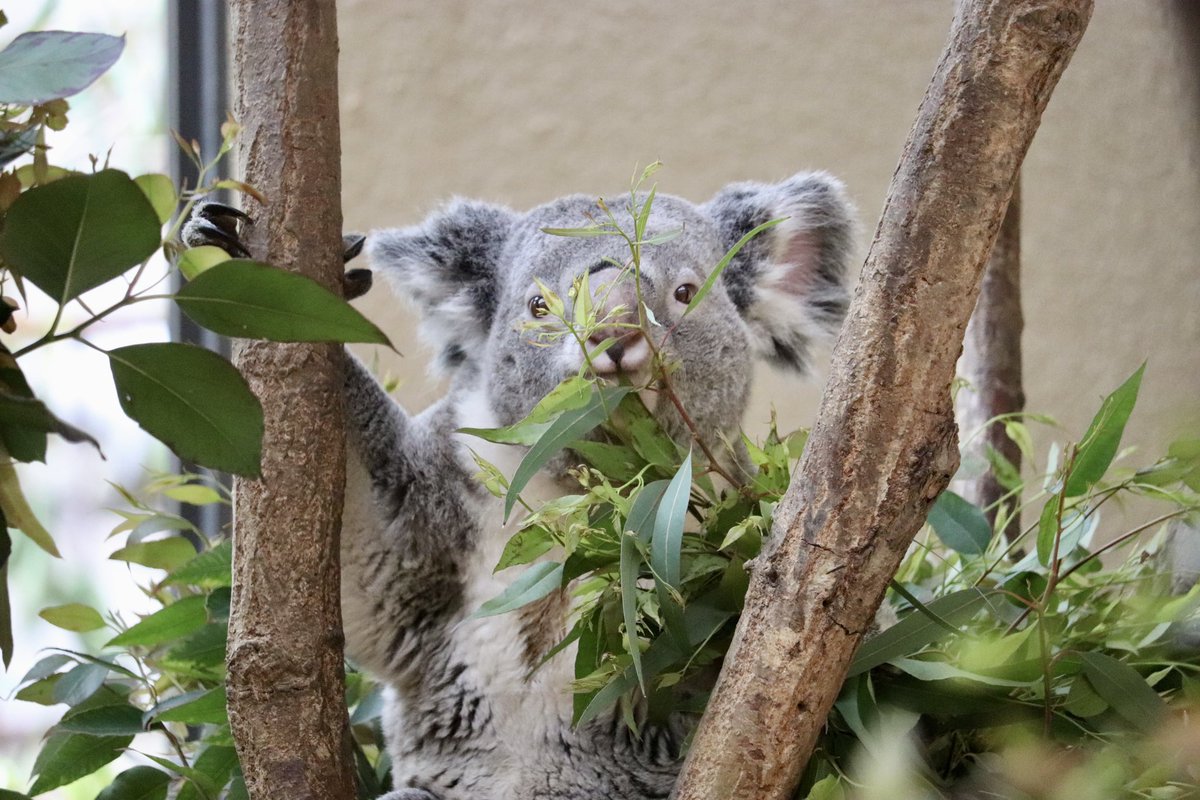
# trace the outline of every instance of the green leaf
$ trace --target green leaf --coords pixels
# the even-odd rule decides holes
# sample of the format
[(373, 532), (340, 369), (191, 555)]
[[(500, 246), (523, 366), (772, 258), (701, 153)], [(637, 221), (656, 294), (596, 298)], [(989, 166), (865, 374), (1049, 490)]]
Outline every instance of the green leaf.
[[(239, 763), (234, 747), (227, 745), (210, 745), (193, 761), (193, 773), (205, 776), (209, 784), (217, 791), (225, 787), (229, 782)], [(207, 800), (194, 781), (188, 780), (180, 789), (175, 800)]]
[(139, 176), (133, 180), (144, 194), (154, 210), (161, 224), (168, 223), (176, 208), (178, 200), (174, 184), (168, 176), (163, 174), (153, 173)]
[(983, 512), (976, 506), (952, 491), (946, 490), (940, 495), (930, 509), (927, 522), (945, 545), (958, 552), (967, 555), (981, 555), (986, 551), (992, 532), (991, 526)]
[(105, 34), (58, 31), (38, 31), (20, 34), (0, 53), (0, 103), (29, 106), (72, 95), (87, 87), (115, 63), (124, 48), (124, 38)]
[[(5, 670), (10, 665), (14, 643), (11, 622), (11, 612), (7, 580), (7, 564), (0, 564), (0, 660)], [(6, 541), (8, 536), (6, 529), (0, 531), (0, 538)]]
[(71, 733), (57, 733), (51, 735), (44, 744), (34, 764), (33, 773), (37, 778), (30, 790), (30, 795), (37, 795), (91, 774), (120, 756), (132, 741), (132, 736), (97, 737)]
[(584, 407), (566, 411), (557, 418), (530, 449), (517, 468), (510, 482), (510, 488), (505, 500), (504, 518), (507, 519), (521, 491), (538, 471), (555, 455), (575, 440), (584, 436), (604, 421), (624, 396), (633, 390), (631, 386), (596, 386)]
[(112, 736), (135, 735), (144, 731), (141, 710), (131, 705), (124, 704), (90, 708), (64, 718), (53, 730), (57, 731), (75, 733), (92, 736)]
[(639, 685), (645, 694), (646, 684), (642, 669), (641, 654), (638, 637), (637, 616), (637, 585), (642, 560), (635, 536), (627, 533), (621, 536), (619, 563), (620, 588), (623, 619), (629, 645), (628, 649)]
[(845, 792), (841, 784), (838, 774), (831, 774), (816, 782), (808, 794), (805, 800), (844, 800), (845, 796)]
[(89, 175), (74, 175), (25, 191), (8, 211), (5, 226), (0, 238), (0, 253), (5, 261), (58, 302), (64, 304), (90, 289), (107, 282), (150, 257), (161, 244), (160, 224), (157, 215), (140, 188), (124, 172), (108, 169)]
[(935, 681), (953, 679), (960, 679), (992, 686), (1011, 687), (1024, 687), (1030, 685), (1030, 682), (1003, 679), (968, 671), (945, 662), (902, 658), (894, 658), (888, 662), (913, 677), (923, 681)]
[(1085, 718), (1096, 716), (1109, 709), (1109, 704), (1096, 691), (1084, 675), (1079, 675), (1073, 681), (1064, 705), (1067, 711), (1078, 717)]
[(186, 539), (177, 535), (163, 539), (127, 545), (114, 552), (109, 559), (134, 563), (156, 569), (172, 570), (187, 562), (196, 555), (195, 547)]
[(177, 601), (146, 617), (125, 631), (112, 638), (105, 646), (113, 646), (126, 648), (132, 646), (154, 646), (189, 634), (206, 624), (208, 617), (205, 597), (200, 595), (183, 597)]
[(743, 236), (734, 246), (730, 248), (714, 268), (685, 309), (682, 316), (685, 316), (693, 311), (710, 291), (718, 279), (732, 260), (745, 245), (760, 233), (785, 221), (787, 217), (770, 220), (757, 226)]
[(22, 491), (13, 463), (7, 459), (0, 458), (0, 510), (3, 514), (7, 526), (19, 529), (32, 541), (47, 553), (57, 558), (61, 557), (50, 534), (41, 524), (30, 507)]
[(179, 257), (176, 266), (187, 280), (192, 280), (201, 273), (219, 264), (227, 263), (230, 259), (229, 254), (218, 246), (205, 245), (187, 249)]
[(105, 623), (99, 612), (89, 606), (77, 602), (63, 605), (45, 608), (39, 612), (39, 616), (51, 624), (68, 631), (85, 632), (105, 627)]
[(15, 699), (47, 706), (59, 704), (54, 698), (54, 691), (57, 684), (62, 678), (62, 674), (56, 674), (36, 681), (22, 688), (14, 695)]
[(109, 352), (110, 364), (122, 409), (144, 429), (170, 447), (179, 457), (212, 468), (254, 478), (260, 474), (261, 442), (264, 424), (261, 407), (242, 376), (230, 363), (218, 355), (197, 346), (174, 343), (156, 343), (126, 346)]
[(1124, 429), (1136, 402), (1145, 367), (1144, 363), (1116, 390), (1105, 399), (1079, 445), (1063, 491), (1066, 496), (1070, 497), (1082, 494), (1103, 477), (1118, 450)]
[(24, 391), (27, 387), (22, 376), (16, 369), (6, 370), (0, 367), (0, 424), (0, 442), (13, 458), (21, 462), (45, 461), (46, 433), (57, 433), (70, 442), (88, 442), (100, 450), (99, 444), (92, 436), (58, 418), (41, 401)]
[(226, 624), (210, 623), (193, 634), (182, 643), (168, 652), (164, 659), (164, 666), (170, 665), (182, 671), (198, 671), (204, 674), (220, 674), (224, 669), (228, 630)]
[(169, 774), (153, 767), (143, 765), (133, 767), (119, 774), (112, 783), (96, 796), (96, 800), (165, 800), (171, 779)]
[(948, 635), (945, 624), (956, 625), (972, 616), (987, 601), (987, 593), (973, 588), (952, 593), (927, 604), (927, 611), (941, 620), (935, 621), (919, 611), (912, 612), (899, 622), (876, 636), (862, 643), (851, 665), (847, 677), (853, 677), (898, 657), (908, 656)]
[(227, 704), (226, 691), (223, 685), (212, 689), (191, 691), (165, 700), (144, 713), (142, 723), (147, 724), (152, 721), (163, 722), (181, 722), (191, 724), (225, 724), (228, 720), (226, 708)]
[(209, 593), (205, 600), (205, 606), (211, 621), (216, 622), (224, 622), (228, 620), (231, 601), (231, 591), (229, 587), (218, 587)]
[(531, 566), (500, 595), (484, 603), (471, 616), (477, 618), (505, 613), (542, 598), (561, 586), (563, 569), (563, 565), (555, 562), (541, 562)]
[(194, 322), (225, 336), (288, 342), (359, 342), (392, 345), (385, 334), (345, 300), (308, 277), (249, 260), (230, 260), (203, 271), (180, 289), (175, 298), (177, 304)]
[(381, 718), (383, 710), (384, 690), (382, 686), (375, 686), (357, 705), (350, 717), (350, 724), (359, 725), (369, 723)]
[(676, 472), (663, 494), (656, 513), (651, 542), (651, 564), (656, 574), (671, 587), (678, 588), (680, 581), (680, 565), (682, 538), (692, 479), (692, 454), (690, 450), (682, 464)]
[(494, 570), (494, 573), (511, 566), (529, 563), (553, 548), (557, 544), (549, 530), (539, 525), (535, 525), (520, 530), (509, 539), (499, 560)]
[(1079, 653), (1085, 674), (1092, 687), (1117, 713), (1142, 731), (1149, 733), (1157, 732), (1160, 721), (1166, 710), (1164, 702), (1139, 673), (1127, 664), (1104, 654), (1096, 652)]
[(541, 438), (552, 422), (567, 411), (583, 408), (587, 405), (593, 393), (592, 383), (586, 379), (578, 376), (572, 376), (562, 382), (543, 398), (537, 404), (524, 419), (512, 425), (494, 429), (472, 428), (461, 428), (457, 431), (496, 443), (531, 445)]
[(0, 800), (32, 800), (28, 795), (22, 794), (15, 791), (0, 788)]
[(193, 505), (208, 505), (223, 502), (223, 497), (215, 488), (201, 484), (186, 484), (166, 489), (163, 494), (182, 503)]
[(171, 573), (163, 582), (167, 584), (190, 585), (206, 588), (227, 587), (231, 586), (232, 544), (231, 540), (224, 540), (205, 552), (200, 553)]
[[(1051, 495), (1044, 505), (1040, 515), (1036, 545), (1037, 557), (1042, 566), (1049, 566), (1054, 552), (1054, 545), (1059, 536), (1058, 517), (1058, 510), (1062, 499), (1057, 495)], [(1065, 552), (1060, 552), (1060, 557), (1065, 556)]]
[(633, 498), (628, 516), (625, 522), (625, 530), (635, 532), (643, 543), (650, 544), (653, 533), (655, 520), (663, 497), (671, 482), (667, 480), (659, 480), (650, 483), (641, 488)]
[(110, 671), (108, 667), (101, 664), (91, 663), (86, 663), (78, 665), (64, 674), (54, 685), (52, 695), (55, 702), (75, 706), (92, 696), (102, 686)]

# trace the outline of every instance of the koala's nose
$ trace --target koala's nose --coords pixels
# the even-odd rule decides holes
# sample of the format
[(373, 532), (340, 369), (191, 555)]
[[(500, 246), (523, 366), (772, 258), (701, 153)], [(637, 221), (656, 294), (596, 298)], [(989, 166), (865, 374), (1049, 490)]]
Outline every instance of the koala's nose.
[(615, 270), (602, 270), (589, 275), (588, 282), (597, 318), (604, 323), (589, 336), (589, 350), (598, 348), (606, 341), (613, 340), (604, 351), (592, 358), (593, 369), (599, 374), (610, 374), (616, 372), (633, 372), (645, 366), (649, 361), (650, 349), (643, 333), (638, 327), (638, 300), (636, 287), (632, 279), (627, 276), (620, 278)]

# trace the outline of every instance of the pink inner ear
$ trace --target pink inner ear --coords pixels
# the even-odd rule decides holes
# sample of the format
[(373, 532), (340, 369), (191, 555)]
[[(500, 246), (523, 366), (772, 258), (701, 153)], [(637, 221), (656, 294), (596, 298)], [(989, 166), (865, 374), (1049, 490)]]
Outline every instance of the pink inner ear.
[(775, 265), (777, 286), (785, 291), (797, 295), (804, 295), (813, 288), (814, 266), (818, 256), (818, 247), (817, 238), (809, 231), (800, 230), (785, 233), (775, 260)]

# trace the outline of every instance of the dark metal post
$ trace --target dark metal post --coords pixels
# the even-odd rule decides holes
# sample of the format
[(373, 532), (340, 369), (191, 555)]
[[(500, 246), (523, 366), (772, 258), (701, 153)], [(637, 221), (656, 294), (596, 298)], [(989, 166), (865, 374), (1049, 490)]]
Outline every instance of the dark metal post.
[[(187, 141), (198, 140), (204, 159), (210, 159), (217, 153), (222, 140), (220, 128), (228, 109), (227, 29), (226, 10), (224, 0), (172, 0), (168, 2), (169, 106), (169, 126)], [(202, 346), (227, 356), (230, 352), (229, 341), (197, 325), (185, 316), (172, 303), (170, 323), (172, 339)], [(232, 519), (230, 509), (227, 505), (199, 506), (184, 505), (181, 514), (211, 538), (226, 529)], [(170, 162), (172, 179), (177, 183), (185, 180), (188, 187), (195, 187), (197, 178), (195, 165), (172, 143)], [(217, 475), (222, 484), (229, 485), (229, 476)]]

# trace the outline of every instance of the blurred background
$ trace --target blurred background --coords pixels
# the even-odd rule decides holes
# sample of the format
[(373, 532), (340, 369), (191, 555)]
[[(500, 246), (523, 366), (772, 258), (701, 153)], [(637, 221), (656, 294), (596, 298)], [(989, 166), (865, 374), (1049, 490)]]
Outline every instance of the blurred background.
[[(612, 195), (625, 190), (636, 166), (660, 159), (659, 190), (701, 202), (730, 180), (779, 180), (801, 169), (825, 169), (843, 178), (860, 210), (863, 256), (911, 122), (942, 48), (954, 9), (952, 0), (613, 1), (588, 7), (545, 0), (391, 2), (387, 0), (341, 0), (340, 7), (344, 216), (347, 231), (414, 224), (455, 194), (524, 209), (571, 191)], [(1176, 435), (1200, 428), (1200, 47), (1200, 4), (1191, 0), (1099, 0), (1089, 31), (1055, 93), (1023, 170), (1024, 348), (1028, 409), (1056, 416), (1070, 435), (1080, 436), (1101, 398), (1149, 358), (1141, 399), (1125, 438), (1147, 463)], [(80, 643), (35, 617), (39, 607), (70, 601), (117, 603), (134, 613), (141, 598), (123, 565), (105, 561), (116, 498), (103, 479), (134, 487), (171, 462), (119, 413), (102, 357), (55, 347), (31, 370), (30, 382), (61, 416), (101, 438), (108, 461), (83, 447), (55, 444), (47, 463), (21, 475), (44, 521), (58, 538), (65, 558), (48, 581), (49, 560), (17, 536), (11, 578), (17, 646), (14, 664), (0, 678), (0, 699), (7, 696), (43, 646)], [(87, 154), (112, 152), (112, 163), (131, 172), (166, 171), (170, 48), (168, 17), (175, 4), (145, 0), (22, 2), (1, 4), (11, 23), (0, 31), (0, 47), (24, 30), (57, 28), (127, 34), (127, 49), (115, 69), (71, 102), (71, 125), (52, 142), (54, 162), (87, 169)], [(415, 412), (444, 390), (426, 371), (429, 353), (415, 338), (415, 308), (380, 288), (359, 303), (405, 353), (403, 360), (363, 351), (401, 381), (396, 395)], [(0, 703), (0, 787), (24, 788), (38, 738), (60, 711), (9, 700)], [(807, 382), (761, 370), (747, 427), (761, 433), (774, 406), (784, 429), (811, 423), (824, 374), (824, 366)], [(166, 338), (165, 316), (112, 323), (105, 337)], [(21, 327), (45, 326), (35, 306)], [(69, 787), (62, 797), (91, 797), (86, 787)], [(187, 4), (223, 9), (219, 0)]]

